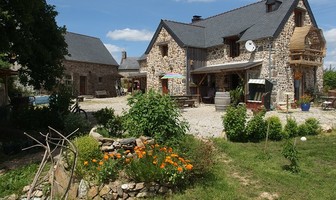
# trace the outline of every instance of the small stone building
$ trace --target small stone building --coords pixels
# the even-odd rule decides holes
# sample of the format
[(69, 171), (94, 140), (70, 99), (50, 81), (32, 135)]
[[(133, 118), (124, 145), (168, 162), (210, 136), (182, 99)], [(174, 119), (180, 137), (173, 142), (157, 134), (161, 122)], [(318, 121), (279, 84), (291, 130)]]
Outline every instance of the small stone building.
[(68, 46), (68, 51), (69, 55), (65, 56), (63, 63), (65, 67), (65, 75), (64, 79), (66, 83), (73, 85), (74, 90), (74, 94), (81, 95), (95, 95), (95, 91), (106, 91), (108, 96), (116, 96), (116, 88), (115, 86), (120, 77), (118, 73), (118, 64), (112, 56), (99, 38), (79, 34), (75, 33), (67, 32), (65, 36), (65, 40)]
[[(208, 91), (213, 88), (217, 91), (229, 91), (241, 85), (245, 90), (245, 95), (248, 91), (248, 83), (250, 79), (266, 79), (272, 83), (271, 100), (273, 104), (280, 101), (284, 101), (285, 97), (284, 92), (288, 92), (290, 100), (299, 98), (303, 94), (312, 90), (317, 91), (322, 89), (323, 67), (323, 61), (326, 43), (322, 32), (318, 27), (311, 9), (307, 0), (264, 0), (204, 19), (200, 16), (193, 16), (191, 23), (184, 23), (165, 20), (161, 21), (145, 53), (146, 63), (143, 69), (147, 72), (147, 88), (163, 88), (168, 87), (170, 93), (176, 95), (195, 94), (206, 96)], [(184, 79), (160, 79), (164, 74), (169, 72), (179, 73), (187, 77)]]
[(128, 92), (132, 92), (136, 90), (140, 90), (143, 92), (145, 91), (147, 86), (146, 83), (146, 72), (141, 72), (140, 69), (140, 64), (141, 58), (137, 57), (128, 57), (126, 51), (122, 51), (122, 56), (120, 64), (118, 70), (119, 74), (123, 76), (123, 78), (121, 78), (121, 84), (126, 88)]

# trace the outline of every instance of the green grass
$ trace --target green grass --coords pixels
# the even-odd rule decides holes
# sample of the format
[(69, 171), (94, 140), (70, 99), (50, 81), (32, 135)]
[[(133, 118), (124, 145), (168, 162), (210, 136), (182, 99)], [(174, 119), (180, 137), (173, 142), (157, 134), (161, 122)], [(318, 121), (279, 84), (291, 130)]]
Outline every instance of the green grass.
[(27, 185), (32, 181), (35, 174), (37, 170), (38, 166), (37, 164), (31, 164), (23, 167), (17, 168), (19, 169), (12, 170), (2, 175), (0, 175), (0, 197), (4, 197), (8, 195), (15, 194), (21, 194), (22, 192), (23, 187)]
[[(214, 143), (217, 150), (216, 154), (218, 159), (215, 167), (212, 172), (212, 175), (208, 176), (202, 181), (191, 186), (181, 193), (175, 194), (167, 199), (227, 199), (261, 199), (260, 195), (265, 192), (271, 195), (277, 195), (279, 199), (312, 200), (329, 200), (336, 199), (336, 134), (328, 136), (310, 136), (306, 142), (299, 141), (299, 137), (296, 142), (299, 157), (300, 173), (293, 173), (284, 169), (285, 166), (289, 164), (289, 161), (283, 157), (281, 153), (285, 141), (277, 142), (269, 142), (266, 154), (265, 151), (265, 143), (234, 143), (219, 139), (215, 139)], [(158, 197), (154, 199), (162, 199)]]

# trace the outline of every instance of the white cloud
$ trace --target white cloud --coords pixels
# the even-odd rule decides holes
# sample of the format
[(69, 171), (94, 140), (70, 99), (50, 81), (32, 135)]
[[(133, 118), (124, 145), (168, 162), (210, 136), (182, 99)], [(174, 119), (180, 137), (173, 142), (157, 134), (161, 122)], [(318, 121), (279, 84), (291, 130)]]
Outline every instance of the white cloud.
[(111, 54), (115, 60), (119, 63), (121, 59), (121, 53), (124, 49), (115, 45), (109, 44), (104, 44), (105, 46)]
[(325, 67), (329, 67), (331, 65), (332, 67), (336, 67), (336, 36), (335, 38), (336, 32), (336, 28), (331, 28), (333, 29), (325, 30), (324, 32), (324, 36), (326, 40), (327, 44), (327, 56), (326, 56), (324, 64), (325, 64)]
[(150, 41), (152, 38), (154, 33), (150, 31), (144, 29), (142, 30), (137, 30), (128, 28), (124, 28), (126, 29), (110, 31), (107, 33), (107, 37), (113, 40), (118, 40), (135, 41)]
[(325, 40), (326, 38), (328, 44), (330, 41), (331, 43), (335, 43), (336, 45), (336, 28), (331, 29), (326, 31), (324, 31)]

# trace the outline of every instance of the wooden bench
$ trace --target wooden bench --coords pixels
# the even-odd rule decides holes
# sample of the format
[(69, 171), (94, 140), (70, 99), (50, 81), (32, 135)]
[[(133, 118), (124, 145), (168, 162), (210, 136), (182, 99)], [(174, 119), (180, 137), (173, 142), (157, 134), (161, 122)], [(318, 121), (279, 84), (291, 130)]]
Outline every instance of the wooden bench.
[(107, 91), (106, 90), (102, 90), (100, 91), (95, 91), (95, 97), (99, 98), (100, 97), (107, 97), (108, 95)]

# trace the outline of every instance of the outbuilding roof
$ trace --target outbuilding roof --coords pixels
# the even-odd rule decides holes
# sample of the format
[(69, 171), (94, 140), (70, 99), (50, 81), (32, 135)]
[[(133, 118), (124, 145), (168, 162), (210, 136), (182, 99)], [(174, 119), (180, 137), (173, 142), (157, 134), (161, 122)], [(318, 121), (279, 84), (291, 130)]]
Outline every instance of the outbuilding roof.
[(68, 49), (69, 55), (65, 56), (66, 61), (67, 60), (74, 61), (87, 62), (91, 63), (111, 65), (118, 66), (118, 64), (99, 38), (94, 37), (70, 32), (65, 33), (65, 40), (68, 46)]

